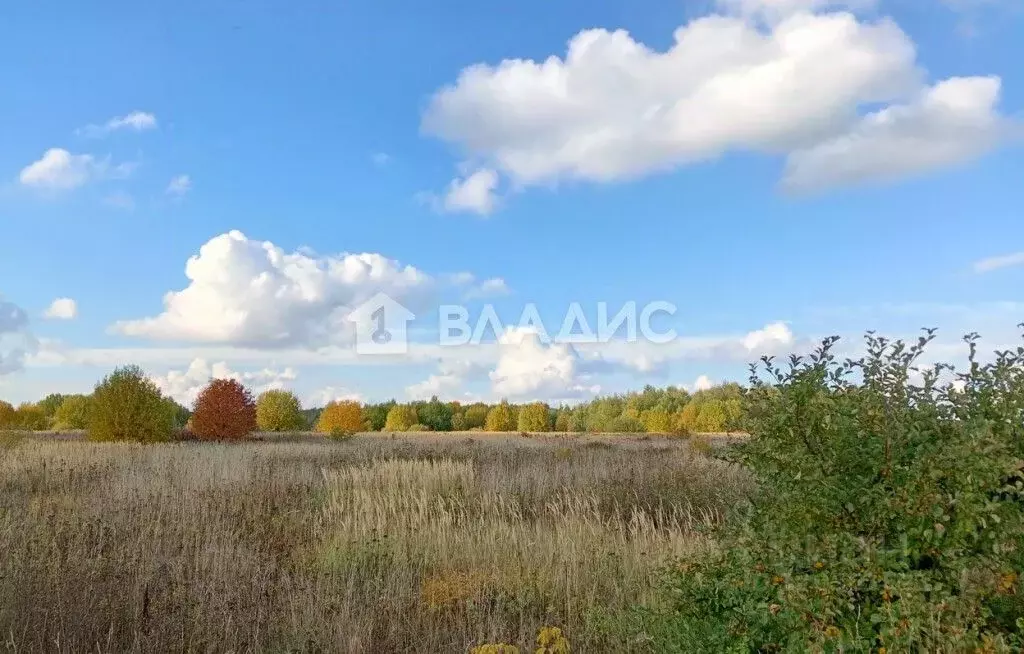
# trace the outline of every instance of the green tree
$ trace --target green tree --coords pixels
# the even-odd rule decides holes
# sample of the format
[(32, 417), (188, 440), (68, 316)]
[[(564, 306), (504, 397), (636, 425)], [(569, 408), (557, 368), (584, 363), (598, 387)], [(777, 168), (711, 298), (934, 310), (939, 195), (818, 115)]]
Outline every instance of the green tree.
[(413, 425), (418, 424), (418, 419), (416, 410), (412, 405), (396, 404), (389, 412), (386, 419), (384, 430), (394, 432), (408, 431)]
[(486, 431), (491, 432), (496, 432), (513, 431), (516, 426), (516, 418), (511, 406), (507, 400), (502, 400), (499, 404), (490, 409), (486, 417), (485, 426)]
[(466, 431), (465, 420), (465, 415), (462, 413), (454, 413), (452, 416), (451, 425), (452, 431)]
[(69, 395), (64, 397), (61, 404), (57, 409), (53, 417), (53, 428), (59, 430), (82, 430), (87, 428), (92, 400), (91, 396), (81, 395)]
[(489, 410), (487, 405), (481, 403), (477, 403), (470, 406), (466, 409), (464, 414), (465, 418), (464, 428), (468, 430), (479, 428), (484, 428)]
[(566, 407), (560, 407), (557, 412), (554, 427), (554, 431), (559, 432), (571, 432), (571, 424), (572, 410)]
[(428, 427), (433, 431), (451, 431), (452, 427), (452, 409), (451, 405), (440, 402), (437, 396), (433, 396), (430, 401), (418, 407), (417, 410), (418, 422)]
[(174, 429), (174, 416), (171, 408), (154, 383), (136, 365), (118, 368), (104, 378), (94, 389), (92, 406), (89, 415), (88, 436), (91, 440), (106, 441), (127, 441), (158, 442), (170, 440)]
[(550, 430), (549, 423), (549, 408), (547, 404), (540, 402), (535, 402), (521, 407), (518, 416), (518, 430), (525, 432), (546, 432)]
[(264, 392), (258, 397), (256, 405), (256, 414), (257, 428), (262, 431), (271, 432), (285, 432), (302, 430), (305, 426), (305, 422), (300, 401), (293, 392), (279, 389), (272, 389)]
[(712, 433), (724, 431), (726, 417), (725, 404), (723, 400), (715, 399), (708, 399), (701, 403), (696, 418), (694, 431), (705, 433)]
[(387, 402), (365, 405), (363, 408), (363, 413), (366, 424), (366, 428), (370, 431), (380, 431), (384, 429), (387, 420), (387, 416), (390, 411), (397, 403), (393, 400)]
[(48, 421), (52, 421), (58, 409), (63, 402), (66, 396), (61, 394), (54, 393), (48, 395), (36, 404), (42, 411)]

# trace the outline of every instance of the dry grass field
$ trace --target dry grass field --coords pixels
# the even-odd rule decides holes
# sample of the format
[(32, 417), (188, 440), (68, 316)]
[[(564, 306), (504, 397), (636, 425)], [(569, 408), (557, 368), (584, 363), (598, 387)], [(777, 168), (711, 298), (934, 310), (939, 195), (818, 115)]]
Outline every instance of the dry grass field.
[(697, 528), (720, 520), (724, 510), (751, 489), (745, 472), (702, 455), (684, 441), (637, 437), (531, 437), (473, 434), (359, 436), (341, 444), (305, 436), (236, 445), (187, 443), (161, 445), (97, 444), (71, 439), (23, 439), (0, 448), (0, 638), (9, 651), (102, 652), (182, 651), (361, 652), (466, 652), (482, 642), (506, 642), (527, 648), (544, 625), (561, 627), (577, 652), (643, 650), (643, 640), (627, 640), (606, 628), (608, 616), (655, 600), (654, 578), (674, 557), (709, 545)]

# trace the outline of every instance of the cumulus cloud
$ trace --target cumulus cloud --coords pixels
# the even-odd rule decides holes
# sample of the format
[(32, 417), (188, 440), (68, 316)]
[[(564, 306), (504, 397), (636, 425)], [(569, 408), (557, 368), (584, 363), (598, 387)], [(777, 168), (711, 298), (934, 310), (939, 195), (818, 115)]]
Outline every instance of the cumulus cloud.
[(984, 273), (1008, 267), (1024, 266), (1024, 251), (1010, 254), (991, 257), (979, 260), (973, 264), (973, 269), (975, 273)]
[(297, 378), (295, 370), (289, 367), (281, 370), (266, 368), (260, 370), (245, 372), (232, 371), (225, 362), (209, 363), (204, 359), (198, 358), (193, 360), (186, 370), (172, 370), (163, 375), (150, 377), (162, 392), (185, 406), (191, 406), (202, 389), (213, 379), (233, 379), (247, 386), (257, 395), (268, 389), (282, 389)]
[(600, 386), (587, 384), (588, 380), (579, 370), (580, 358), (571, 344), (545, 344), (535, 327), (508, 327), (500, 337), (498, 346), (499, 356), (495, 369), (489, 374), (493, 392), (498, 396), (519, 399), (567, 399), (599, 392)]
[(44, 317), (49, 319), (68, 320), (76, 318), (78, 314), (78, 309), (76, 301), (70, 298), (56, 298), (44, 313)]
[(8, 374), (22, 369), (29, 354), (35, 351), (37, 343), (28, 330), (28, 314), (18, 306), (0, 297), (0, 375)]
[(482, 281), (478, 285), (474, 285), (465, 292), (463, 297), (466, 299), (477, 299), (502, 296), (509, 294), (511, 290), (503, 278), (491, 278)]
[(451, 212), (470, 212), (485, 215), (492, 213), (497, 205), (497, 198), (496, 191), (499, 180), (498, 172), (491, 169), (481, 169), (475, 171), (463, 178), (455, 178), (450, 184), (442, 204), (444, 210)]
[(485, 367), (478, 362), (460, 359), (440, 359), (438, 374), (433, 374), (423, 381), (406, 387), (406, 395), (412, 400), (428, 400), (435, 396), (442, 398), (449, 398), (457, 396), (463, 399), (469, 396), (463, 390), (464, 385), (469, 377), (477, 376), (484, 371)]
[(697, 392), (707, 390), (714, 386), (714, 382), (706, 375), (700, 375), (694, 382), (692, 385), (684, 385), (683, 388), (688, 391)]
[(997, 77), (951, 78), (923, 91), (918, 98), (907, 104), (891, 106), (866, 116), (847, 132), (808, 148), (795, 151), (788, 157), (782, 185), (793, 190), (812, 189), (846, 183), (900, 178), (973, 160), (996, 146), (1002, 135), (1008, 133), (1008, 122), (997, 111), (1001, 82)]
[(128, 162), (112, 166), (109, 159), (99, 159), (89, 154), (73, 154), (62, 148), (51, 148), (45, 152), (41, 158), (25, 167), (20, 173), (19, 180), (22, 185), (39, 189), (60, 191), (74, 189), (96, 180), (121, 178), (129, 176), (136, 166)]
[(191, 190), (192, 184), (190, 176), (186, 174), (180, 174), (171, 179), (165, 191), (167, 194), (180, 197), (185, 195)]
[[(423, 116), (423, 130), (456, 146), (487, 171), (485, 189), (496, 188), (500, 172), (518, 188), (574, 180), (606, 182), (633, 178), (713, 158), (734, 150), (789, 156), (784, 184), (791, 188), (820, 187), (900, 177), (973, 159), (995, 146), (1006, 124), (996, 111), (1000, 80), (986, 77), (943, 80), (929, 88), (917, 63), (914, 42), (890, 19), (865, 20), (848, 11), (828, 11), (830, 7), (852, 4), (809, 0), (734, 0), (726, 12), (696, 19), (674, 31), (674, 43), (664, 51), (652, 49), (622, 30), (589, 29), (570, 39), (566, 54), (542, 60), (508, 59), (496, 65), (476, 64), (463, 69), (454, 83), (434, 93)], [(881, 109), (862, 116), (861, 107), (882, 105)]]
[(187, 263), (184, 270), (189, 282), (186, 288), (165, 294), (163, 312), (156, 316), (116, 323), (111, 329), (120, 334), (156, 339), (244, 345), (259, 347), (315, 346), (344, 342), (351, 334), (351, 325), (346, 319), (352, 309), (381, 291), (410, 308), (429, 301), (442, 285), (426, 272), (376, 253), (344, 254), (321, 256), (304, 249), (288, 253), (273, 243), (253, 240), (237, 230), (211, 238)]
[(154, 129), (158, 126), (156, 117), (151, 113), (140, 111), (134, 111), (126, 115), (114, 117), (100, 125), (92, 124), (78, 130), (79, 134), (90, 137), (101, 137), (115, 131), (124, 130), (139, 132)]

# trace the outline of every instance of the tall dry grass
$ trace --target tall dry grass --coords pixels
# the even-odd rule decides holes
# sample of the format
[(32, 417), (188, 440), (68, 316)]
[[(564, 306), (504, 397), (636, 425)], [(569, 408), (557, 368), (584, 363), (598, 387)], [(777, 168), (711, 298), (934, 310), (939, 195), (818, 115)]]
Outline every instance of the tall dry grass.
[(749, 490), (744, 473), (689, 451), (685, 445), (594, 445), (574, 440), (416, 443), (399, 439), (357, 439), (349, 443), (177, 444), (150, 446), (28, 440), (2, 449), (0, 468), (0, 638), (8, 650), (69, 652), (198, 651), (464, 652), (486, 640), (528, 645), (543, 624), (561, 625), (578, 651), (623, 651), (640, 645), (619, 641), (602, 627), (602, 615), (653, 600), (652, 575), (674, 556), (706, 545), (695, 527), (718, 520), (724, 509)]

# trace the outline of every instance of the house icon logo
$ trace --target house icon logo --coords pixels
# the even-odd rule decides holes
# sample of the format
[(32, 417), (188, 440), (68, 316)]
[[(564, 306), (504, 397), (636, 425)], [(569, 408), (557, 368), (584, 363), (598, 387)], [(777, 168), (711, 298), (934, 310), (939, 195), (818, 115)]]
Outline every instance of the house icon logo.
[(356, 332), (355, 350), (357, 354), (405, 354), (408, 350), (407, 323), (416, 317), (411, 311), (384, 293), (379, 292), (356, 308), (347, 316), (347, 320), (354, 323)]

